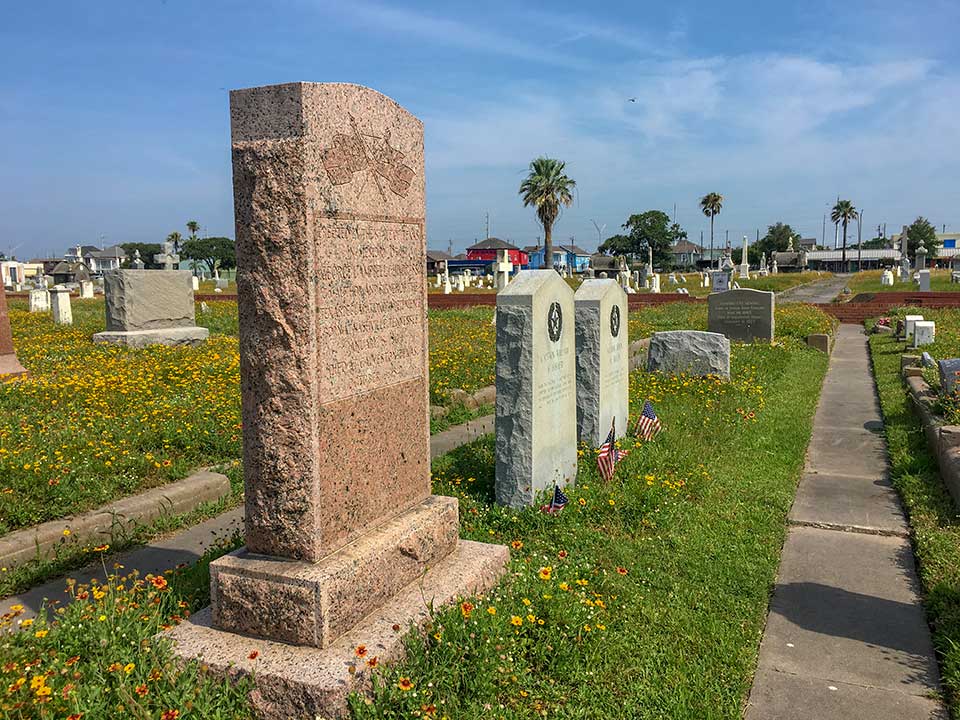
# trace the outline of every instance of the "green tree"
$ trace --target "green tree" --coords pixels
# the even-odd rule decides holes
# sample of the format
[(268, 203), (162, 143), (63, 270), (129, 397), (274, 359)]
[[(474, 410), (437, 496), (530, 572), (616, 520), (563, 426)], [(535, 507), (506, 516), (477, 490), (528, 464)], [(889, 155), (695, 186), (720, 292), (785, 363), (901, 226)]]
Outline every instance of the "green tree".
[(173, 243), (174, 249), (175, 252), (179, 253), (182, 246), (182, 236), (178, 231), (173, 231), (167, 237), (165, 241)]
[(941, 242), (937, 237), (936, 229), (925, 217), (919, 216), (907, 229), (908, 255), (915, 259), (916, 255), (916, 250), (922, 241), (927, 251), (927, 258), (933, 258), (937, 256)]
[(198, 222), (194, 220), (186, 222), (186, 227), (190, 234), (188, 238), (190, 240), (194, 240), (198, 239), (198, 233), (200, 229), (200, 226)]
[(519, 194), (523, 201), (524, 207), (533, 206), (536, 210), (537, 216), (544, 230), (544, 267), (553, 268), (552, 229), (562, 207), (571, 205), (573, 201), (572, 192), (576, 185), (575, 181), (565, 174), (565, 162), (553, 158), (538, 157), (529, 164), (528, 176), (520, 183)]
[(711, 253), (710, 258), (712, 266), (714, 256), (714, 217), (721, 212), (723, 203), (723, 196), (715, 192), (710, 192), (700, 199), (700, 206), (703, 213), (710, 218), (710, 245)]
[(601, 253), (622, 256), (632, 256), (636, 254), (632, 239), (629, 235), (617, 234), (606, 239), (597, 249)]
[[(796, 237), (796, 233), (789, 224), (778, 222), (769, 226), (766, 234), (751, 246), (748, 252), (752, 262), (759, 264), (761, 256), (765, 253), (768, 262), (772, 261), (774, 252), (786, 251), (791, 239)], [(795, 240), (795, 249), (799, 249), (796, 245)]]
[(628, 232), (635, 253), (643, 257), (648, 253), (648, 248), (652, 248), (654, 266), (665, 268), (672, 266), (673, 258), (671, 251), (672, 246), (677, 238), (677, 226), (671, 227), (670, 219), (667, 214), (659, 210), (653, 210), (638, 214), (632, 214), (622, 226)]
[(162, 251), (162, 246), (158, 243), (125, 243), (120, 245), (124, 250), (126, 254), (126, 258), (123, 264), (125, 267), (129, 267), (133, 260), (135, 251), (139, 250), (141, 258), (145, 269), (159, 269), (163, 266), (153, 261), (154, 256)]
[(235, 245), (233, 240), (223, 237), (209, 237), (205, 238), (189, 239), (183, 244), (182, 253), (185, 258), (204, 263), (212, 276), (217, 269), (229, 269), (236, 266)]
[(849, 221), (859, 218), (858, 212), (850, 200), (838, 200), (831, 213), (831, 219), (835, 224), (840, 223), (843, 228), (843, 241), (841, 261), (841, 267), (844, 272), (847, 268), (846, 258), (847, 244), (847, 230)]

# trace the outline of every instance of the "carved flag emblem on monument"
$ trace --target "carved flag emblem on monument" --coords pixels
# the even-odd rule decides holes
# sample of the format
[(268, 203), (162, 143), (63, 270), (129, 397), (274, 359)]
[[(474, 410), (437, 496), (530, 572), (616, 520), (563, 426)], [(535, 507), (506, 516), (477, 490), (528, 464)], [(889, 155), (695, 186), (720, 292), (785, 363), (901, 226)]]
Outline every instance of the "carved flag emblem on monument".
[(351, 134), (339, 133), (334, 135), (332, 146), (323, 151), (322, 162), (332, 184), (341, 185), (351, 183), (355, 173), (368, 171), (376, 183), (381, 196), (385, 198), (384, 183), (390, 191), (403, 198), (407, 193), (415, 173), (413, 169), (402, 162), (405, 154), (390, 144), (390, 130), (386, 131), (382, 137), (360, 132), (355, 121), (351, 115), (350, 120)]

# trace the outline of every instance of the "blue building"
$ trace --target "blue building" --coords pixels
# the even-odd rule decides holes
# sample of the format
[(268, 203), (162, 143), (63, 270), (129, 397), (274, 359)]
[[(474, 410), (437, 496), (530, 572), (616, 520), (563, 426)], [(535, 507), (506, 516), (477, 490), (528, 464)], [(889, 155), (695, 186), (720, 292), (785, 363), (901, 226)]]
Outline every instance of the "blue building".
[[(590, 253), (573, 244), (568, 243), (560, 245), (553, 245), (553, 263), (556, 269), (569, 268), (571, 272), (579, 273), (583, 272), (589, 267)], [(523, 248), (529, 259), (529, 269), (542, 269), (544, 265), (544, 248), (538, 245)]]

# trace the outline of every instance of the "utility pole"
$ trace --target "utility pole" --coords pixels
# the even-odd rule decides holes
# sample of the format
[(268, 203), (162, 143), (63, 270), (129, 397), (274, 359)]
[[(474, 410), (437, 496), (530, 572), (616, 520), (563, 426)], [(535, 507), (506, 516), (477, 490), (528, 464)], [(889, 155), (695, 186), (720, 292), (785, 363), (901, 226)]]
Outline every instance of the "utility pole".
[(824, 214), (823, 217), (822, 238), (821, 239), (821, 247), (826, 247), (825, 244), (825, 234), (826, 218), (826, 214)]
[(489, 211), (485, 215), (485, 239), (490, 238), (490, 233), (489, 226), (490, 228), (489, 217)]
[(858, 272), (862, 272), (862, 234), (861, 232), (863, 211), (861, 210), (858, 214)]

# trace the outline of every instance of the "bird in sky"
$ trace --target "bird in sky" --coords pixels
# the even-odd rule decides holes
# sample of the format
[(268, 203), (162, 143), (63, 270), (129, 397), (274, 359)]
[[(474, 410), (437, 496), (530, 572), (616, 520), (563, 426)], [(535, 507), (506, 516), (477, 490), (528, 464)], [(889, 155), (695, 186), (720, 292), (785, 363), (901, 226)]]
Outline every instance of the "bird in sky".
[(628, 102), (636, 103), (637, 99), (638, 98), (632, 97), (634, 98), (628, 98)]

